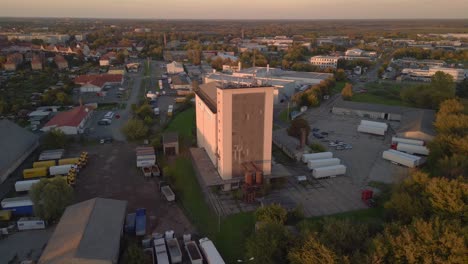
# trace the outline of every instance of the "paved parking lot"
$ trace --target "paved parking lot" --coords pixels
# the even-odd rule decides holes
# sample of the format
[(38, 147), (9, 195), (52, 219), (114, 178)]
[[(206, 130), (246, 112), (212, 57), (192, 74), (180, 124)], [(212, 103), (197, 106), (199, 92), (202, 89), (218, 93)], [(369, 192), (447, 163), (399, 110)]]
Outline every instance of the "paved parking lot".
[[(0, 240), (0, 263), (19, 263), (23, 260), (33, 260), (37, 261), (46, 245), (54, 230), (55, 226), (46, 228), (46, 230), (35, 230), (19, 232), (10, 235)], [(14, 258), (17, 254), (17, 262), (11, 262)]]

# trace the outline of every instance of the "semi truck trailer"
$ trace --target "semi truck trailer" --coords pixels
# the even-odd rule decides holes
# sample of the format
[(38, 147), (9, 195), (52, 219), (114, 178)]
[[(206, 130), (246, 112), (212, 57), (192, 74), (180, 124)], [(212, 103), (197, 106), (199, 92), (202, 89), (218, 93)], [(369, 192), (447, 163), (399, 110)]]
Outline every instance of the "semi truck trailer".
[(333, 177), (339, 175), (344, 175), (346, 172), (346, 166), (342, 165), (335, 165), (331, 166), (323, 167), (316, 168), (312, 170), (312, 176), (316, 179), (318, 179), (328, 177)]
[(414, 154), (425, 155), (425, 156), (429, 155), (429, 150), (427, 147), (419, 145), (415, 145), (403, 143), (398, 143), (396, 149), (399, 151), (404, 152), (410, 154)]
[(333, 153), (331, 152), (321, 152), (319, 153), (311, 153), (303, 154), (301, 159), (302, 159), (303, 162), (307, 164), (309, 160), (325, 159), (329, 159), (333, 157)]
[(325, 159), (309, 160), (307, 164), (309, 170), (313, 170), (313, 169), (321, 167), (325, 167), (335, 165), (339, 165), (340, 163), (340, 159), (336, 158), (332, 158), (328, 159)]
[(420, 165), (421, 159), (420, 157), (412, 155), (402, 152), (391, 149), (383, 152), (382, 157), (385, 159), (397, 164), (403, 165), (412, 168), (416, 167)]

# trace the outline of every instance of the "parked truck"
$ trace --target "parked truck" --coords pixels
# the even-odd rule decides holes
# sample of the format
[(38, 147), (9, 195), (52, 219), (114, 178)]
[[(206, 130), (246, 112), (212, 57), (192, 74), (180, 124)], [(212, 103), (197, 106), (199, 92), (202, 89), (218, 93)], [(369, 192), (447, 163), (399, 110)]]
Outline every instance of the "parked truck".
[(379, 127), (384, 129), (384, 131), (387, 131), (388, 127), (388, 125), (387, 123), (371, 121), (365, 120), (361, 120), (361, 125), (368, 126)]
[(22, 197), (7, 198), (2, 200), (1, 205), (3, 210), (8, 210), (12, 211), (12, 214), (21, 216), (24, 215), (32, 215), (33, 213), (33, 203), (29, 196), (20, 196)]
[(396, 144), (401, 143), (409, 144), (413, 145), (424, 146), (425, 144), (425, 142), (421, 140), (410, 139), (397, 137), (392, 137), (392, 143)]
[(386, 129), (382, 127), (365, 125), (361, 124), (362, 125), (359, 125), (357, 130), (358, 132), (371, 134), (380, 135), (382, 136), (385, 135)]
[(72, 169), (74, 165), (69, 164), (65, 165), (53, 166), (49, 168), (49, 174), (53, 176), (58, 175), (67, 175), (71, 169)]
[(382, 157), (387, 160), (391, 161), (393, 163), (403, 165), (412, 168), (419, 166), (421, 162), (421, 158), (417, 156), (411, 155), (406, 153), (391, 149), (390, 149), (383, 152)]
[(170, 257), (171, 263), (181, 263), (182, 261), (182, 253), (178, 242), (176, 238), (169, 238), (171, 239), (166, 239), (166, 242)]
[(307, 164), (307, 165), (309, 169), (310, 170), (321, 167), (325, 167), (335, 165), (339, 165), (340, 163), (340, 159), (336, 158), (332, 158), (328, 159), (325, 159), (309, 160)]
[(312, 176), (316, 179), (318, 179), (328, 177), (334, 177), (338, 175), (344, 175), (346, 172), (346, 166), (342, 165), (332, 165), (334, 166), (321, 167), (313, 169), (312, 174)]
[(425, 155), (425, 156), (429, 155), (429, 149), (425, 146), (408, 144), (404, 143), (398, 143), (397, 146), (396, 150), (410, 154), (414, 154)]
[(158, 264), (170, 264), (168, 254), (166, 248), (165, 239), (163, 238), (153, 239), (154, 249), (154, 254), (156, 255), (156, 259)]
[(146, 233), (146, 210), (145, 208), (141, 208), (136, 210), (135, 229), (135, 234), (138, 236), (144, 236)]
[(15, 191), (18, 192), (26, 192), (30, 190), (31, 190), (32, 186), (41, 181), (38, 179), (34, 179), (36, 180), (29, 180), (19, 181), (15, 182)]
[(333, 157), (333, 153), (331, 152), (322, 152), (318, 153), (311, 153), (303, 154), (302, 157), (302, 161), (307, 164), (309, 160), (324, 159), (328, 159)]
[(42, 161), (34, 162), (33, 164), (33, 168), (37, 168), (44, 167), (48, 168), (52, 166), (55, 166), (56, 165), (56, 161), (54, 160), (48, 160), (46, 161)]
[(38, 168), (32, 168), (23, 170), (23, 178), (26, 179), (38, 178), (42, 177), (46, 177), (48, 173), (48, 169), (45, 167), (40, 167)]
[(185, 243), (185, 249), (189, 257), (190, 261), (191, 264), (203, 264), (203, 258), (199, 249), (197, 245), (194, 241), (189, 241)]
[(200, 247), (203, 253), (208, 264), (225, 264), (225, 263), (212, 241), (206, 237), (199, 240)]
[(17, 226), (18, 230), (22, 231), (29, 230), (45, 229), (46, 226), (45, 221), (37, 217), (21, 217), (17, 222)]

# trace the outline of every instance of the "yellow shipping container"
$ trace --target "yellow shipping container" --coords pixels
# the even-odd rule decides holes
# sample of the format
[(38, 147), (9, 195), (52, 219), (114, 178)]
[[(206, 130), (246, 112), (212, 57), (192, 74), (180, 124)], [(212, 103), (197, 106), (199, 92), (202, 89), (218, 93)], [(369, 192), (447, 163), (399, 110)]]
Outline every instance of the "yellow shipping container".
[(33, 168), (39, 168), (43, 167), (48, 168), (52, 166), (55, 166), (56, 165), (56, 161), (54, 160), (49, 160), (47, 161), (42, 161), (34, 162), (33, 164)]
[(79, 158), (69, 158), (65, 159), (61, 159), (58, 161), (58, 165), (67, 165), (71, 164), (71, 165), (75, 164), (79, 162)]
[(8, 221), (12, 218), (11, 217), (12, 214), (10, 210), (0, 210), (0, 221)]
[(24, 179), (28, 179), (33, 178), (43, 177), (47, 176), (48, 172), (48, 168), (44, 167), (39, 167), (41, 168), (35, 168), (27, 169), (23, 170), (23, 175)]

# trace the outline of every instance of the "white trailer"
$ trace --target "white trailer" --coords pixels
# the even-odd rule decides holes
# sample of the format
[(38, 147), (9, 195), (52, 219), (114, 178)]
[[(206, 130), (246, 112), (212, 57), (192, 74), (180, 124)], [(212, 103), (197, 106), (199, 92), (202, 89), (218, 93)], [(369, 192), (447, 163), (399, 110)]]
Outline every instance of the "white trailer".
[(429, 155), (429, 150), (427, 147), (419, 145), (415, 145), (403, 143), (398, 143), (397, 146), (397, 150), (400, 151), (405, 152), (409, 154), (412, 154), (427, 155), (425, 156)]
[(166, 240), (167, 245), (170, 257), (171, 263), (181, 263), (182, 261), (182, 253), (178, 242), (176, 238), (171, 238)]
[(46, 150), (42, 152), (41, 153), (38, 159), (39, 161), (52, 160), (56, 160), (61, 159), (65, 150), (63, 149), (54, 149), (52, 150)]
[(324, 159), (328, 159), (333, 157), (333, 153), (331, 152), (321, 152), (319, 153), (311, 153), (303, 154), (302, 157), (302, 161), (307, 164), (307, 163), (309, 160)]
[(344, 175), (346, 172), (346, 166), (342, 165), (335, 165), (331, 166), (323, 167), (313, 169), (312, 174), (312, 176), (316, 179), (318, 179), (328, 177), (333, 177), (339, 175)]
[(136, 166), (139, 168), (146, 167), (150, 167), (154, 165), (155, 165), (156, 161), (156, 156), (154, 155), (145, 155), (143, 156), (137, 156)]
[(421, 158), (417, 156), (412, 155), (398, 151), (391, 149), (384, 151), (382, 155), (383, 159), (385, 159), (397, 164), (400, 164), (408, 167), (413, 168), (419, 165), (421, 160)]
[(362, 133), (366, 133), (378, 135), (382, 135), (381, 136), (385, 135), (385, 133), (386, 129), (381, 127), (373, 126), (363, 125), (359, 125), (357, 131)]
[(31, 190), (32, 186), (41, 181), (38, 179), (34, 180), (17, 181), (15, 184), (15, 191), (18, 192), (25, 192)]
[(371, 126), (373, 126), (383, 128), (385, 129), (385, 132), (388, 128), (388, 124), (387, 123), (371, 121), (365, 120), (361, 120), (361, 121), (360, 125)]
[(203, 258), (199, 249), (197, 245), (194, 241), (189, 241), (185, 243), (185, 250), (186, 250), (188, 255), (191, 262), (191, 264), (203, 264)]
[(307, 165), (310, 171), (311, 170), (317, 168), (331, 166), (340, 164), (340, 159), (336, 158), (330, 158), (332, 159), (327, 159), (309, 160), (307, 164)]
[(175, 199), (175, 195), (171, 188), (169, 187), (171, 186), (166, 185), (162, 187), (161, 186), (161, 191), (162, 193), (166, 199), (166, 200), (170, 202), (170, 201), (174, 201)]
[(156, 255), (156, 259), (158, 264), (170, 264), (165, 242), (164, 238), (158, 238), (160, 239), (155, 239), (153, 240), (154, 246), (154, 254)]
[(414, 145), (423, 146), (425, 145), (425, 142), (421, 140), (410, 139), (397, 137), (392, 137), (392, 143), (402, 143)]
[(72, 169), (73, 165), (69, 164), (65, 165), (62, 165), (49, 167), (49, 174), (53, 176), (56, 175), (64, 175), (68, 174), (68, 172)]
[(203, 253), (208, 264), (225, 264), (225, 263), (212, 241), (206, 237), (199, 240), (200, 247)]
[(35, 217), (23, 217), (18, 220), (17, 223), (18, 230), (22, 231), (27, 230), (45, 229), (45, 221), (39, 218)]

